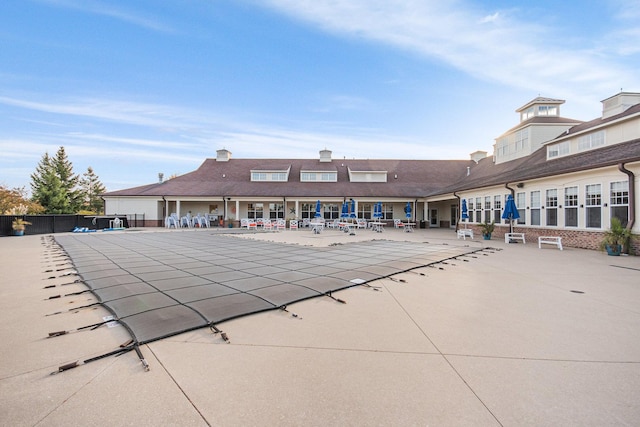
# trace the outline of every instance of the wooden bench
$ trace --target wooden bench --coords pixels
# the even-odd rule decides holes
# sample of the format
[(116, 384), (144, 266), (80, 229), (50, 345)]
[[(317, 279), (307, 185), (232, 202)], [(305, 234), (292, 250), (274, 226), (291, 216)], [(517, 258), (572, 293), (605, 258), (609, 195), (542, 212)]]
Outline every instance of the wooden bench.
[(542, 244), (550, 244), (555, 245), (561, 250), (563, 250), (562, 243), (561, 241), (562, 237), (550, 236), (542, 236), (538, 237), (538, 244), (540, 249)]
[(504, 237), (505, 239), (505, 243), (511, 243), (516, 240), (520, 240), (523, 244), (526, 243), (524, 233), (505, 233)]
[(471, 237), (469, 238), (473, 239), (473, 230), (469, 229), (460, 229), (457, 231), (457, 235), (458, 239), (461, 237), (464, 239), (462, 240), (466, 240), (466, 237)]

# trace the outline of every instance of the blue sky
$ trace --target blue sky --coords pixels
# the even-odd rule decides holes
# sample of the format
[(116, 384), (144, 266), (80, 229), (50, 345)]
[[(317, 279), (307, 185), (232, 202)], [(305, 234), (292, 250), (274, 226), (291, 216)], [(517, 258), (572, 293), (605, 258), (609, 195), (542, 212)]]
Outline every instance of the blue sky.
[(583, 1), (375, 0), (5, 0), (0, 5), (0, 185), (29, 188), (30, 177), (45, 151), (52, 155), (63, 145), (78, 174), (83, 174), (90, 165), (109, 191), (155, 182), (160, 171), (166, 176), (190, 172), (221, 148), (228, 148), (235, 158), (317, 158), (319, 150), (330, 148), (334, 158), (467, 159), (470, 152), (481, 150), (492, 152), (493, 139), (519, 122), (515, 110), (537, 96), (566, 99), (560, 113), (566, 117), (588, 121), (601, 115), (600, 101), (621, 91), (640, 92), (640, 2), (633, 0)]

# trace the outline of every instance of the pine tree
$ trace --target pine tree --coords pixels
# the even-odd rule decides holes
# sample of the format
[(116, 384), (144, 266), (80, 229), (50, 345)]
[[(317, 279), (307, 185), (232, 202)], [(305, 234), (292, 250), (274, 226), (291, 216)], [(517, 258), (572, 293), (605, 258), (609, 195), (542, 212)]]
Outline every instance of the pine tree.
[(69, 160), (63, 146), (61, 146), (52, 160), (52, 164), (65, 192), (66, 192), (68, 200), (69, 211), (63, 213), (76, 213), (80, 208), (83, 202), (81, 192), (78, 190), (79, 176), (73, 173), (73, 165)]
[(73, 174), (73, 169), (71, 164), (68, 160), (63, 147), (60, 147), (55, 158), (50, 157), (48, 153), (44, 154), (34, 173), (31, 176), (32, 199), (40, 204), (44, 209), (44, 213), (55, 214), (68, 214), (76, 212), (79, 204), (78, 201), (80, 196), (76, 188), (78, 177)]
[(89, 165), (87, 172), (85, 172), (80, 180), (80, 188), (83, 198), (82, 209), (98, 214), (102, 214), (103, 202), (99, 196), (107, 190)]

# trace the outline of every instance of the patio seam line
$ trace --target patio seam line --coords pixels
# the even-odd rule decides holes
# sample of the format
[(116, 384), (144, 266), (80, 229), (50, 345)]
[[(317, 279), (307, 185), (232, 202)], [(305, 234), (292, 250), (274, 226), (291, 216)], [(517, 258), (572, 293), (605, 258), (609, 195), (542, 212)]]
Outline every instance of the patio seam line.
[(211, 426), (211, 424), (197, 406), (191, 399), (184, 389), (180, 385), (173, 375), (171, 374), (162, 361), (148, 344), (144, 344), (147, 348), (153, 355), (156, 360), (160, 365), (164, 371), (186, 399), (189, 403), (200, 416), (205, 423), (209, 426)]
[(394, 293), (389, 290), (388, 286), (384, 285), (384, 287), (401, 309), (416, 327), (431, 344), (435, 348), (439, 355), (443, 358), (453, 371), (460, 379), (468, 389), (501, 427), (503, 424), (488, 406), (476, 392), (452, 363), (433, 341), (422, 327), (417, 322), (404, 306), (399, 302)]

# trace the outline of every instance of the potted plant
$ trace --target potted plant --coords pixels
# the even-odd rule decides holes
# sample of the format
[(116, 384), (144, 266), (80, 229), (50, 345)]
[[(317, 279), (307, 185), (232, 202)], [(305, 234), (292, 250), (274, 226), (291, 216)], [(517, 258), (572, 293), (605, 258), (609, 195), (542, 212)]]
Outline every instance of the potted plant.
[(632, 235), (630, 230), (623, 226), (621, 220), (614, 216), (611, 220), (611, 225), (609, 229), (605, 231), (603, 239), (600, 246), (605, 249), (610, 256), (619, 256), (628, 245), (629, 242)]
[(495, 228), (495, 222), (491, 220), (490, 224), (489, 222), (485, 222), (480, 224), (480, 229), (481, 227), (483, 237), (486, 241), (491, 239), (491, 235), (493, 232)]
[(17, 236), (21, 236), (23, 235), (27, 225), (31, 225), (31, 223), (27, 221), (20, 218), (17, 218), (12, 221), (12, 225), (13, 235)]

